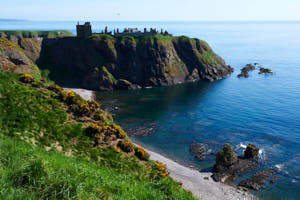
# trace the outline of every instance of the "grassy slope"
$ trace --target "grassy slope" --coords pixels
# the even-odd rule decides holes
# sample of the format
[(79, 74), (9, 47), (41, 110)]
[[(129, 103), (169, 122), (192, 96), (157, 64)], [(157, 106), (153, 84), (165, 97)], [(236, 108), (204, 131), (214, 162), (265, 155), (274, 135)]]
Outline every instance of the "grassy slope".
[[(128, 139), (118, 139), (113, 133), (105, 132), (103, 137), (90, 137), (88, 133), (90, 123), (96, 123), (103, 128), (114, 127), (107, 114), (100, 109), (101, 119), (97, 122), (88, 115), (81, 116), (75, 114), (74, 109), (75, 104), (68, 105), (65, 100), (60, 99), (60, 92), (48, 90), (47, 83), (37, 80), (27, 84), (19, 82), (19, 75), (0, 72), (0, 178), (0, 198), (5, 199), (133, 199), (194, 199), (190, 193), (182, 189), (180, 185), (168, 177), (160, 176), (158, 165), (152, 161), (141, 161), (132, 153), (118, 152), (115, 141)], [(97, 143), (101, 139), (102, 145), (94, 145), (97, 138)], [(86, 103), (82, 99), (78, 99), (82, 103)]]
[(29, 37), (37, 36), (40, 37), (52, 38), (66, 36), (74, 36), (74, 34), (69, 31), (63, 30), (44, 31), (39, 31), (27, 30), (0, 30), (0, 33), (3, 33), (8, 36), (13, 35), (21, 35), (26, 38)]

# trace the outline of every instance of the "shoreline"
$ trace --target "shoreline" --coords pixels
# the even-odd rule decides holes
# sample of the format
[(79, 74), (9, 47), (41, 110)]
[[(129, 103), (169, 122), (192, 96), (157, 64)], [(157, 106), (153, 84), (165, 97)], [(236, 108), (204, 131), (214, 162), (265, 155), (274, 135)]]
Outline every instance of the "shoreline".
[[(161, 162), (166, 165), (171, 177), (175, 180), (183, 183), (182, 187), (192, 192), (194, 196), (202, 200), (251, 200), (256, 199), (255, 196), (248, 192), (239, 189), (235, 187), (224, 184), (225, 183), (216, 182), (211, 178), (212, 172), (201, 172), (197, 170), (183, 165), (171, 159), (137, 143), (138, 142), (134, 141), (134, 145), (143, 147), (150, 155), (150, 159), (155, 161), (157, 160)], [(81, 96), (84, 100), (94, 100), (95, 96), (95, 92), (94, 91), (77, 88), (64, 88), (64, 90), (69, 91), (73, 91)]]
[(157, 160), (161, 162), (166, 165), (171, 177), (176, 181), (183, 183), (182, 187), (187, 190), (191, 191), (194, 196), (202, 200), (252, 200), (256, 199), (254, 195), (248, 192), (244, 191), (232, 186), (224, 184), (225, 183), (216, 182), (211, 178), (212, 174), (211, 172), (201, 172), (195, 169), (190, 168), (179, 163), (156, 152), (134, 142), (135, 145), (143, 147), (150, 155), (150, 159), (155, 161)]
[(90, 100), (90, 101), (95, 99), (95, 91), (85, 89), (77, 88), (67, 88), (63, 87), (64, 90), (67, 91), (72, 91), (76, 93), (82, 97), (83, 99), (87, 101)]

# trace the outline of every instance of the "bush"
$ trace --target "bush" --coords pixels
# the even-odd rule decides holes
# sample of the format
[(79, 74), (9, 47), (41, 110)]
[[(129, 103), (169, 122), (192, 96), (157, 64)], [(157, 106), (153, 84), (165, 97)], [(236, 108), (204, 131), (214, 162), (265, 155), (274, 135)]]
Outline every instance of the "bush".
[(20, 76), (20, 81), (24, 83), (31, 83), (35, 80), (34, 79), (30, 74), (26, 73), (21, 73)]
[(86, 135), (90, 137), (94, 137), (96, 135), (100, 133), (101, 127), (98, 125), (94, 123), (91, 123), (86, 129)]
[(93, 100), (91, 101), (89, 101), (87, 102), (90, 110), (93, 112), (97, 111), (100, 107), (100, 104), (97, 102)]
[(135, 150), (135, 155), (141, 160), (147, 160), (145, 161), (149, 160), (150, 156), (143, 148), (139, 146), (140, 147), (136, 147)]
[(59, 86), (55, 84), (53, 84), (49, 86), (48, 89), (53, 91), (57, 93), (59, 92), (63, 92), (63, 88), (62, 88)]
[(167, 166), (162, 163), (158, 161), (156, 161), (156, 167), (158, 171), (158, 173), (161, 177), (165, 177), (169, 175), (169, 173), (166, 167)]
[(129, 141), (122, 141), (122, 140), (118, 142), (118, 147), (120, 147), (124, 152), (129, 153), (134, 151), (134, 145)]
[(121, 152), (121, 149), (117, 147), (113, 146), (111, 146), (111, 148), (114, 152), (119, 153)]
[(127, 135), (121, 127), (115, 124), (112, 124), (113, 129), (114, 128), (116, 136), (121, 139), (123, 139), (127, 137)]
[(107, 113), (106, 113), (101, 110), (102, 111), (97, 112), (94, 116), (95, 121), (96, 120), (99, 120), (107, 124), (108, 125), (114, 124), (113, 123), (113, 119), (111, 114)]

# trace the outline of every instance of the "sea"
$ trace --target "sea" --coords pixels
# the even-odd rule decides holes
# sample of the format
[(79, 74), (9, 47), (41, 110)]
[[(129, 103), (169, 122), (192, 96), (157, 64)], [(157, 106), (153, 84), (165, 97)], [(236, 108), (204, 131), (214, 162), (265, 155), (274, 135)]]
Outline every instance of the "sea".
[[(99, 32), (107, 26), (108, 30), (130, 28), (155, 28), (159, 30), (164, 29), (176, 36), (183, 35), (207, 41), (214, 51), (235, 69), (234, 73), (225, 79), (213, 82), (198, 82), (183, 84), (167, 87), (152, 88), (130, 91), (101, 92), (97, 94), (97, 98), (102, 102), (104, 108), (113, 107), (114, 118), (126, 131), (141, 134), (136, 136), (132, 136), (131, 139), (183, 164), (194, 167), (201, 171), (210, 171), (215, 161), (215, 154), (225, 143), (229, 143), (241, 157), (246, 145), (250, 143), (257, 145), (261, 149), (259, 159), (260, 167), (256, 170), (267, 169), (275, 169), (280, 179), (272, 184), (268, 181), (260, 191), (254, 192), (260, 199), (273, 200), (295, 200), (300, 198), (300, 21), (228, 22), (189, 22), (185, 21), (177, 22), (104, 22), (96, 21), (92, 23), (93, 32)], [(74, 33), (77, 21), (0, 21), (0, 30), (69, 30)], [(241, 68), (249, 63), (257, 63), (274, 71), (273, 75), (258, 74), (258, 70), (251, 71), (249, 78), (237, 78)], [(202, 143), (208, 145), (212, 153), (202, 161), (197, 160), (190, 152), (191, 143)], [(235, 180), (236, 183), (253, 175), (254, 171)]]

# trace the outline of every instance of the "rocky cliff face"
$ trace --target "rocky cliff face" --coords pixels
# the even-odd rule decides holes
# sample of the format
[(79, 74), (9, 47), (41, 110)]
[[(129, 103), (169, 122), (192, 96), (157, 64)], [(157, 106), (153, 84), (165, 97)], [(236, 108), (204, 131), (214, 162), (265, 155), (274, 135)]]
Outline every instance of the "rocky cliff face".
[[(62, 85), (72, 87), (78, 87), (95, 90), (134, 89), (144, 87), (164, 86), (193, 81), (202, 80), (212, 81), (224, 78), (232, 73), (233, 69), (225, 63), (223, 59), (214, 53), (207, 43), (198, 39), (193, 39), (186, 37), (174, 37), (156, 36), (136, 38), (129, 37), (117, 38), (105, 35), (100, 35), (85, 39), (81, 39), (74, 37), (50, 38), (32, 37), (24, 37), (21, 35), (16, 35), (0, 33), (1, 41), (7, 41), (16, 48), (10, 48), (4, 45), (1, 52), (1, 67), (5, 66), (6, 71), (25, 72), (31, 72), (35, 63), (42, 69), (48, 69), (50, 72), (50, 78)], [(8, 69), (8, 65), (17, 66)]]
[(19, 45), (10, 41), (5, 38), (0, 38), (0, 70), (2, 71), (18, 73), (25, 72), (32, 73), (36, 73), (39, 71), (38, 70), (33, 61), (29, 58), (26, 55)]
[(136, 38), (126, 37), (117, 39), (109, 36), (96, 36), (91, 38), (85, 39), (72, 38), (48, 39), (43, 40), (41, 55), (38, 61), (39, 67), (51, 70), (51, 78), (62, 84), (97, 90), (132, 89), (143, 87), (166, 86), (189, 81), (204, 80), (212, 81), (224, 78), (230, 74), (233, 70), (230, 66), (226, 65), (223, 59), (214, 53), (206, 42), (196, 39), (192, 39), (185, 37), (148, 37)]

